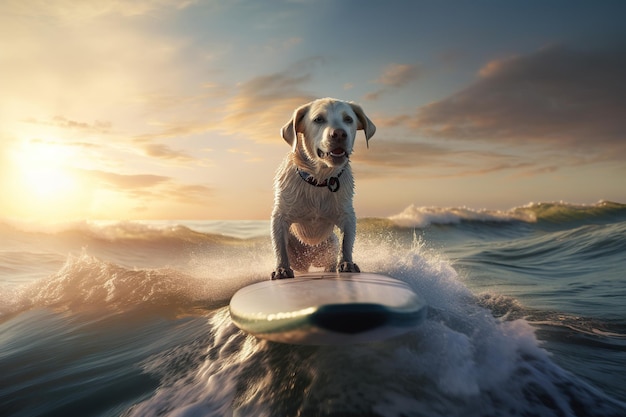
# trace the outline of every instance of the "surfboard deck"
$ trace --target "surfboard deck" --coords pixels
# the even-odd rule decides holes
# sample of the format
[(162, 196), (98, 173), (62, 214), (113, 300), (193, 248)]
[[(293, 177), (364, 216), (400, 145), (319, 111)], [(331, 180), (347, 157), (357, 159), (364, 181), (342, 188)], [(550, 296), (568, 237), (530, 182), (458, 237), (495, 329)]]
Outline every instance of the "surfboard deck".
[(409, 331), (425, 318), (427, 307), (423, 300), (404, 282), (383, 275), (368, 273), (307, 273), (291, 279), (258, 282), (236, 291), (230, 302), (230, 312), (233, 323), (242, 330), (260, 338), (283, 343), (320, 345), (362, 343), (386, 339)]

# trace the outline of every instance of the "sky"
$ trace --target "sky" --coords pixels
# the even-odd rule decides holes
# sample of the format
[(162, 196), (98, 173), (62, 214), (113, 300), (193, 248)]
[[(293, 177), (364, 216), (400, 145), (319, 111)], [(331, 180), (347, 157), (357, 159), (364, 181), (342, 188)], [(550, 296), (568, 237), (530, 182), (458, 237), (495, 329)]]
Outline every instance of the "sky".
[(38, 221), (164, 219), (268, 219), (273, 206), (273, 175), (290, 148), (278, 133), (297, 107), (316, 98), (329, 97), (358, 102), (378, 128), (367, 149), (363, 133), (359, 131), (351, 163), (356, 181), (355, 209), (358, 217), (387, 217), (411, 206), (504, 210), (534, 202), (592, 204), (600, 200), (626, 202), (626, 1), (531, 0), (515, 1), (231, 0), (139, 0), (135, 1), (3, 0), (0, 4), (0, 218)]

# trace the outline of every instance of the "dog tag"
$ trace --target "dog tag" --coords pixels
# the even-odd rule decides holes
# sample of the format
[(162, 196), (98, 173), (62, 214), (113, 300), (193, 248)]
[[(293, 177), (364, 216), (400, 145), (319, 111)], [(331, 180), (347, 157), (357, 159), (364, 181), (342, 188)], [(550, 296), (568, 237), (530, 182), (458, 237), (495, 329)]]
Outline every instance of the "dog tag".
[(328, 179), (328, 183), (327, 185), (328, 189), (332, 192), (337, 192), (340, 187), (340, 185), (338, 177), (331, 177)]

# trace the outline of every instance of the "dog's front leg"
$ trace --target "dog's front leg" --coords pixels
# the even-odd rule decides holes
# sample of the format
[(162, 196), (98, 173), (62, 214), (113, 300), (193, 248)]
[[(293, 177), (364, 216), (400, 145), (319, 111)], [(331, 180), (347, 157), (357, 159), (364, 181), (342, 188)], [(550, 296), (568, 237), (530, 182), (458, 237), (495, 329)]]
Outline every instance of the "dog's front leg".
[(294, 278), (294, 273), (290, 266), (287, 247), (288, 241), (288, 236), (290, 224), (281, 216), (274, 212), (271, 219), (272, 241), (273, 247), (276, 259), (276, 268), (271, 275), (271, 279)]
[(338, 262), (338, 272), (360, 272), (358, 265), (353, 262), (352, 256), (356, 233), (356, 220), (354, 215), (350, 216), (347, 216), (339, 226), (342, 232), (341, 246), (340, 251), (341, 256)]

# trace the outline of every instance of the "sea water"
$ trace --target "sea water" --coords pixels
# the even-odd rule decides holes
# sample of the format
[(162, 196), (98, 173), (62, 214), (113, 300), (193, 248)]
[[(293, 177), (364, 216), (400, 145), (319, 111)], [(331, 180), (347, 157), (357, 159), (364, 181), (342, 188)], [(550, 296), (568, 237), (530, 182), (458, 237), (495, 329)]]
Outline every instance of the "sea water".
[(88, 222), (48, 225), (0, 221), (0, 416), (597, 416), (626, 416), (626, 205), (601, 201), (596, 205), (532, 204), (503, 212), (481, 210), (411, 207), (391, 218), (359, 218), (354, 258), (362, 270), (389, 275), (407, 283), (429, 303), (428, 319), (405, 335), (381, 342), (350, 346), (291, 346), (259, 340), (239, 331), (230, 320), (227, 303), (237, 289), (268, 278), (274, 266), (268, 221), (219, 222), (215, 221)]

